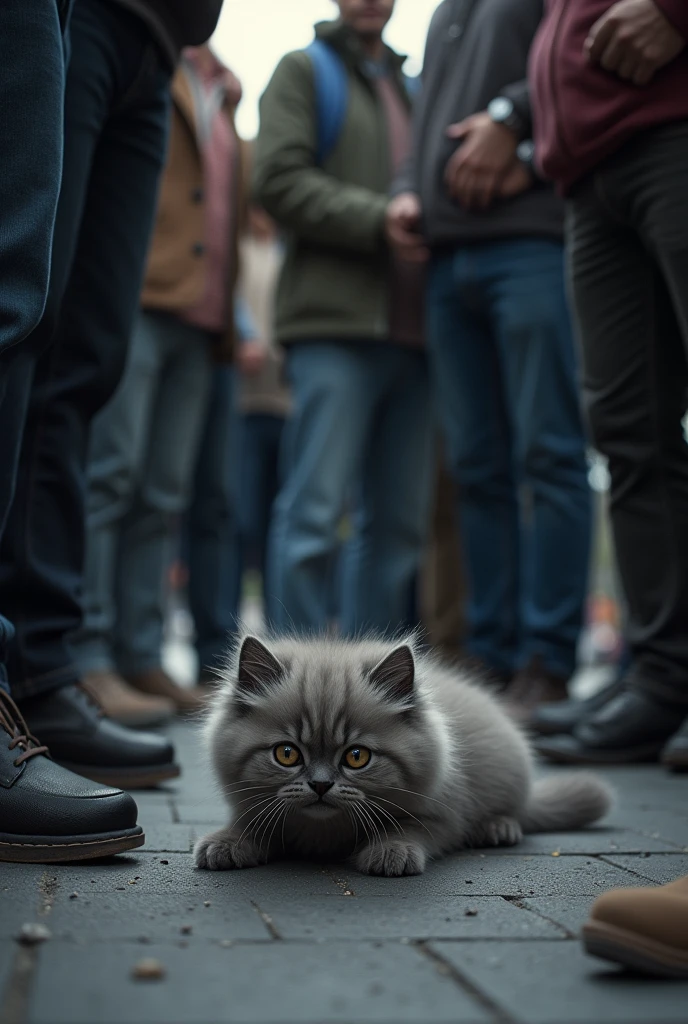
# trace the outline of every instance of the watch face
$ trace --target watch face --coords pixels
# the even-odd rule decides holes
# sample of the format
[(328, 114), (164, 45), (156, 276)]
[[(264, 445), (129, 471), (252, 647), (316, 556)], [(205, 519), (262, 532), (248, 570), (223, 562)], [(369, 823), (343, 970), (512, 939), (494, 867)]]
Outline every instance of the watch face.
[(488, 108), (488, 112), (491, 118), (497, 122), (502, 122), (508, 119), (513, 112), (513, 105), (512, 101), (504, 97), (499, 97), (491, 101)]

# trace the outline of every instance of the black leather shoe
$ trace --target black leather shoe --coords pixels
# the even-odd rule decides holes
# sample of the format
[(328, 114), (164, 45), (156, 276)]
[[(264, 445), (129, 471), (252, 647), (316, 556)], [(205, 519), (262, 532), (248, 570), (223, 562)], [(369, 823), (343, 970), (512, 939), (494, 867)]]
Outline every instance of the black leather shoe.
[(571, 733), (580, 722), (603, 707), (608, 702), (622, 692), (624, 685), (623, 679), (619, 677), (591, 697), (584, 700), (570, 699), (550, 704), (544, 704), (534, 708), (527, 726), (540, 735), (558, 735)]
[(47, 744), (53, 758), (65, 768), (94, 781), (127, 789), (147, 788), (178, 776), (181, 770), (174, 762), (174, 748), (168, 740), (157, 734), (131, 730), (107, 718), (90, 694), (76, 684), (22, 701), (21, 711), (31, 730)]
[(680, 729), (686, 709), (658, 702), (643, 691), (630, 689), (621, 693), (575, 727), (572, 734), (538, 739), (533, 743), (536, 750), (551, 761), (572, 764), (625, 764), (657, 761), (666, 743)]
[(133, 798), (119, 790), (96, 785), (63, 768), (50, 759), (47, 748), (31, 735), (16, 706), (4, 692), (0, 689), (0, 861), (50, 863), (105, 857), (141, 846), (146, 841), (141, 827), (137, 826), (137, 808)]
[(678, 772), (684, 772), (688, 771), (688, 714), (682, 726), (669, 741), (662, 751), (661, 758), (662, 764), (671, 769)]

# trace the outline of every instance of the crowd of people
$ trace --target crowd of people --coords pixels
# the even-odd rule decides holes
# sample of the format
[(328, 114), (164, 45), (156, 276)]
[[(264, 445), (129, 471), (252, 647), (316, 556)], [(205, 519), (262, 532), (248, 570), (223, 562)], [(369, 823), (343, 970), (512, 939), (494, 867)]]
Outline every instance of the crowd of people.
[[(489, 0), (442, 0), (431, 22), (420, 79), (406, 77), (403, 58), (382, 41), (395, 0), (337, 0), (338, 18), (318, 25), (312, 45), (282, 58), (262, 98), (258, 139), (240, 140), (234, 120), (242, 85), (208, 45), (222, 0), (4, 0), (0, 19), (0, 613), (0, 860), (75, 859), (132, 849), (143, 841), (129, 789), (163, 782), (180, 772), (168, 739), (139, 729), (204, 706), (239, 620), (245, 569), (259, 571), (266, 621), (274, 630), (395, 633), (420, 626), (424, 641), (501, 692), (513, 716), (540, 734), (535, 746), (554, 762), (613, 764), (660, 759), (673, 768), (688, 768), (688, 452), (682, 426), (688, 391), (688, 208), (683, 181), (688, 161), (688, 9), (678, 0)], [(624, 597), (627, 654), (618, 679), (587, 701), (570, 699), (588, 587), (593, 515), (585, 455), (590, 440), (609, 465), (611, 522)], [(172, 570), (184, 587), (195, 629), (199, 679), (192, 689), (178, 685), (163, 668), (164, 630)]]

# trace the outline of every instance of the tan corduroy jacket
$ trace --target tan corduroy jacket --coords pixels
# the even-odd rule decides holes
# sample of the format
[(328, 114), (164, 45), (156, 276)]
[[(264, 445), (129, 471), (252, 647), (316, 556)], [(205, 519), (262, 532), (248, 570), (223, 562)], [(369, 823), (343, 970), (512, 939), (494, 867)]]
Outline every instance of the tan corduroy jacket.
[[(144, 309), (178, 312), (192, 307), (202, 298), (205, 281), (204, 265), (205, 257), (204, 245), (205, 215), (202, 154), (197, 132), (192, 90), (182, 66), (177, 72), (172, 83), (173, 110), (167, 160), (162, 179), (154, 233), (149, 253), (141, 304)], [(227, 289), (228, 331), (217, 347), (217, 357), (225, 362), (231, 360), (235, 341), (233, 295), (238, 273), (238, 240), (244, 221), (243, 146), (236, 144), (236, 170), (232, 177), (232, 234)], [(228, 98), (224, 109), (234, 128), (235, 105)], [(238, 93), (238, 82), (231, 76), (236, 88), (227, 90), (231, 98)]]

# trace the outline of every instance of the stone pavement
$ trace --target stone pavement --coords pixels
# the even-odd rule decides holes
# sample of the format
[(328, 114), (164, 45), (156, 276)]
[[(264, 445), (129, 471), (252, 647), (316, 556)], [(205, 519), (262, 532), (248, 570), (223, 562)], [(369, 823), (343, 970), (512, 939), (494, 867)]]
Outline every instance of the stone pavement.
[[(0, 1024), (267, 1024), (436, 1024), (510, 1024), (684, 1024), (688, 1019), (688, 983), (638, 980), (584, 956), (575, 937), (594, 897), (609, 887), (661, 883), (688, 872), (688, 777), (671, 777), (655, 766), (608, 771), (620, 794), (617, 809), (604, 827), (584, 833), (532, 837), (517, 849), (457, 855), (435, 865), (422, 877), (393, 880), (363, 877), (347, 866), (280, 865), (234, 873), (195, 872), (190, 853), (193, 838), (223, 821), (223, 809), (198, 759), (194, 726), (177, 724), (172, 730), (184, 767), (184, 779), (162, 791), (138, 795), (148, 842), (143, 850), (105, 862), (59, 867), (0, 865)], [(14, 938), (26, 922), (44, 923), (51, 937), (40, 946), (21, 947)], [(162, 980), (134, 980), (132, 970), (142, 958), (155, 958), (167, 972)]]

